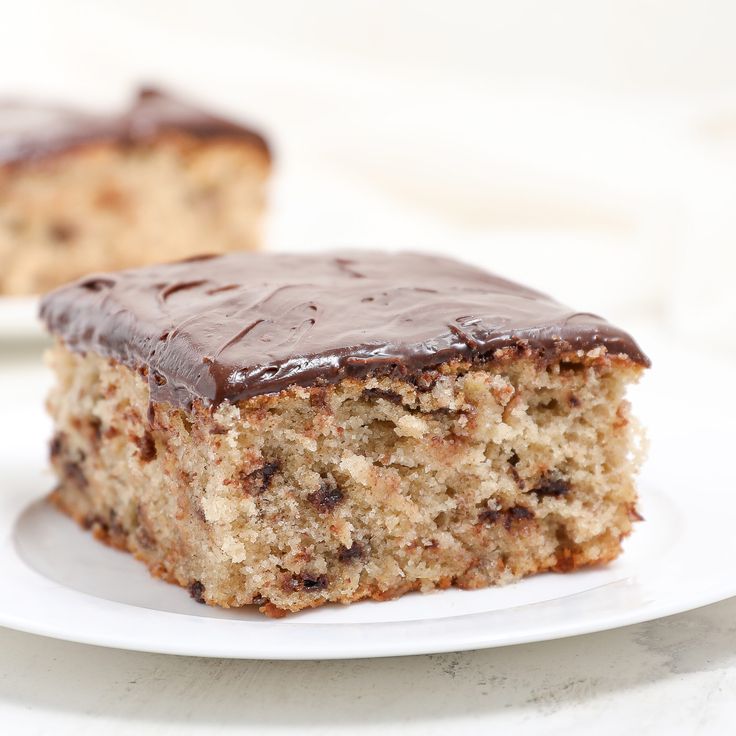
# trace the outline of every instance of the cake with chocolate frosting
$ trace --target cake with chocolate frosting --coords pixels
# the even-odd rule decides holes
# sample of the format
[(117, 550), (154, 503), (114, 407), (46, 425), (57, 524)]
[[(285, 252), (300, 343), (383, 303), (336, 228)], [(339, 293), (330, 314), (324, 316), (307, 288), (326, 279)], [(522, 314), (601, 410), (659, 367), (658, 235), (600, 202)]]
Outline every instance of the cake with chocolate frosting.
[(271, 164), (268, 146), (260, 135), (239, 123), (222, 118), (158, 90), (142, 88), (128, 110), (115, 115), (99, 115), (66, 108), (16, 101), (0, 102), (0, 294), (28, 294), (41, 292), (92, 271), (116, 269), (187, 257), (206, 249), (216, 252), (255, 248), (259, 244), (265, 185)]
[(51, 501), (103, 540), (134, 553), (155, 575), (188, 588), (197, 601), (228, 607), (255, 605), (271, 617), (332, 602), (390, 599), (405, 593), (457, 586), (470, 590), (544, 571), (566, 571), (615, 559), (637, 516), (634, 478), (641, 452), (639, 433), (624, 394), (650, 363), (633, 338), (598, 316), (574, 311), (543, 294), (453, 260), (411, 253), (343, 252), (304, 255), (237, 253), (92, 276), (60, 288), (43, 299), (42, 317), (57, 342), (48, 357), (58, 379), (48, 401), (55, 426), (50, 455), (58, 482)]

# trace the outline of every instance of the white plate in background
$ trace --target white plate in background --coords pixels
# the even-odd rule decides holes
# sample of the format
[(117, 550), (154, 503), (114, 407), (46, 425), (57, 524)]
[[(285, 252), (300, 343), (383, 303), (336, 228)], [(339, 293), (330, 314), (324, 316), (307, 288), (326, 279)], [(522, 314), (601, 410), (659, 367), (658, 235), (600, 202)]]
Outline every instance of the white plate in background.
[[(0, 625), (67, 640), (127, 649), (187, 655), (274, 659), (317, 659), (405, 655), (491, 647), (563, 637), (613, 628), (680, 612), (736, 595), (736, 582), (731, 563), (736, 553), (732, 524), (736, 514), (736, 483), (728, 465), (733, 412), (691, 400), (696, 394), (679, 394), (683, 401), (672, 401), (678, 386), (682, 392), (678, 354), (655, 353), (655, 371), (635, 393), (637, 412), (651, 429), (652, 452), (641, 479), (643, 523), (638, 525), (621, 558), (609, 566), (566, 575), (544, 574), (505, 587), (474, 591), (451, 590), (425, 595), (411, 594), (393, 602), (327, 606), (273, 621), (251, 610), (224, 610), (196, 604), (184, 590), (152, 578), (130, 555), (105, 547), (40, 500), (54, 482), (46, 467), (46, 443), (51, 427), (40, 406), (50, 378), (40, 366), (0, 366), (0, 384), (4, 411), (0, 418), (0, 434), (7, 438), (0, 446), (0, 565), (4, 578), (0, 590)], [(707, 366), (709, 380), (717, 380), (719, 369)]]
[(16, 339), (41, 339), (45, 333), (38, 317), (39, 296), (0, 296), (0, 340)]

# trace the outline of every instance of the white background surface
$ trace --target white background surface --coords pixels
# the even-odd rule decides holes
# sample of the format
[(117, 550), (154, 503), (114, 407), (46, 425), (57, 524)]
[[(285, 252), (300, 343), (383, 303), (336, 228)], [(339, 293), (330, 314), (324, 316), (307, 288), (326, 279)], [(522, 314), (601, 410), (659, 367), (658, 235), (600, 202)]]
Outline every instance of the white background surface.
[(0, 92), (42, 96), (108, 108), (121, 103), (135, 83), (151, 80), (247, 118), (268, 132), (278, 157), (269, 243), (278, 248), (324, 247), (337, 244), (427, 248), (478, 253), (497, 270), (624, 322), (645, 312), (656, 314), (664, 328), (736, 351), (736, 297), (730, 283), (736, 264), (736, 44), (736, 6), (729, 0), (592, 0), (497, 2), (286, 0), (274, 2), (151, 0), (30, 0), (9, 5), (0, 24)]
[[(669, 340), (692, 339), (697, 348), (735, 358), (734, 238), (736, 231), (736, 6), (727, 0), (503, 2), (221, 2), (33, 0), (3, 4), (0, 26), (0, 91), (112, 106), (139, 80), (154, 80), (247, 117), (265, 128), (275, 141), (278, 161), (269, 238), (272, 248), (304, 248), (339, 244), (429, 248), (458, 253), (632, 327), (647, 321)], [(731, 601), (670, 619), (576, 639), (483, 652), (367, 662), (287, 664), (199, 660), (110, 651), (0, 630), (0, 731), (13, 733), (207, 733), (251, 730), (258, 733), (474, 733), (507, 730), (511, 733), (727, 733), (736, 715), (736, 603)], [(695, 387), (694, 392), (708, 402), (716, 389)], [(10, 347), (1, 346), (2, 359), (12, 358)]]

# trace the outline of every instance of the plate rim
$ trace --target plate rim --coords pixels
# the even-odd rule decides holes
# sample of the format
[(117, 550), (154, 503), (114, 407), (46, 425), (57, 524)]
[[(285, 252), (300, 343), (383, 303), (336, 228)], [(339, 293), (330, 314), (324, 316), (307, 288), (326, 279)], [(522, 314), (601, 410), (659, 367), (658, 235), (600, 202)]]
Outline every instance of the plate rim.
[(41, 296), (34, 293), (34, 295), (0, 295), (0, 343), (11, 341), (38, 341), (43, 340), (46, 334), (38, 315)]
[[(56, 602), (57, 610), (67, 615), (76, 605), (81, 620), (90, 615), (101, 616), (101, 625), (87, 629), (56, 618), (22, 615), (22, 601), (14, 612), (7, 607), (8, 596), (0, 596), (0, 625), (28, 633), (77, 643), (140, 652), (235, 659), (296, 660), (371, 658), (464, 651), (554, 640), (609, 630), (677, 614), (736, 596), (736, 582), (709, 576), (695, 594), (655, 597), (643, 604), (625, 610), (597, 611), (581, 618), (570, 618), (552, 627), (527, 623), (499, 635), (493, 621), (514, 612), (528, 614), (577, 600), (584, 604), (617, 588), (644, 584), (656, 580), (663, 564), (676, 561), (684, 545), (671, 544), (658, 563), (645, 566), (635, 574), (550, 600), (533, 602), (490, 611), (466, 613), (426, 619), (368, 622), (316, 622), (242, 621), (198, 616), (181, 612), (147, 608), (101, 597), (70, 587), (43, 575), (24, 560), (16, 545), (15, 528), (24, 511), (41, 499), (18, 499), (10, 508), (0, 512), (0, 557), (12, 591), (22, 584), (23, 599), (36, 594), (46, 598), (45, 604)], [(307, 646), (297, 649), (275, 644), (279, 639), (292, 640), (307, 637)], [(176, 624), (177, 636), (158, 638), (166, 623)], [(216, 641), (193, 633), (205, 634), (217, 631)], [(182, 643), (184, 632), (190, 636)], [(130, 626), (121, 628), (126, 619)]]

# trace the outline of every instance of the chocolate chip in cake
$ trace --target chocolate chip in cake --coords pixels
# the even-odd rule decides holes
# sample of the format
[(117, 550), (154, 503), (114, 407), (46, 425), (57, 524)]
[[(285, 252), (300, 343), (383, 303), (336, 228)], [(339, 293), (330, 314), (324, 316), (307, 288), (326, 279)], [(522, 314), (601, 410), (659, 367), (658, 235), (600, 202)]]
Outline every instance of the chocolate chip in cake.
[(280, 467), (279, 462), (274, 462), (272, 463), (267, 463), (261, 468), (262, 484), (265, 491), (270, 487), (273, 476), (277, 473)]
[(195, 581), (189, 585), (189, 591), (190, 595), (196, 602), (204, 604), (205, 602), (204, 594), (205, 590), (205, 587), (201, 581)]
[(487, 509), (479, 513), (478, 520), (479, 522), (485, 524), (491, 524), (495, 523), (499, 519), (501, 512), (495, 510)]
[(534, 518), (534, 512), (523, 506), (514, 506), (504, 512), (504, 527), (506, 530), (510, 530), (515, 522)]
[(244, 490), (248, 495), (259, 495), (268, 490), (271, 484), (273, 476), (279, 471), (281, 465), (277, 462), (268, 462), (261, 467), (248, 473), (241, 471), (240, 476), (240, 480)]
[(147, 429), (143, 435), (135, 440), (137, 447), (138, 447), (140, 460), (145, 463), (149, 462), (155, 458), (157, 453), (154, 439), (151, 433)]
[(281, 584), (281, 588), (286, 592), (296, 592), (300, 587), (300, 578), (297, 576), (288, 575), (288, 574), (282, 577)]
[(490, 525), (502, 520), (504, 527), (507, 531), (511, 529), (515, 522), (530, 519), (534, 517), (534, 512), (524, 506), (516, 506), (503, 510), (497, 510), (487, 509), (481, 512), (478, 517), (478, 522)]
[(324, 481), (318, 491), (312, 493), (307, 496), (308, 500), (312, 504), (318, 509), (320, 513), (328, 513), (334, 509), (343, 499), (344, 495), (340, 488), (335, 484), (328, 481)]
[(107, 528), (107, 524), (102, 518), (101, 516), (92, 514), (85, 517), (82, 521), (82, 525), (85, 530), (89, 530), (95, 527), (100, 528), (101, 530), (106, 532)]
[(83, 490), (88, 487), (88, 481), (83, 471), (81, 465), (77, 462), (69, 461), (63, 464), (63, 473), (67, 480), (76, 485), (78, 489)]
[(92, 416), (89, 420), (89, 426), (95, 443), (99, 443), (102, 438), (102, 421), (98, 417)]
[(302, 587), (305, 592), (317, 592), (325, 589), (328, 585), (328, 578), (324, 575), (313, 576), (311, 575), (303, 574), (301, 577), (301, 583)]
[(512, 450), (512, 455), (508, 458), (509, 468), (509, 472), (515, 483), (520, 490), (524, 490), (526, 485), (524, 480), (521, 477), (516, 467), (519, 463), (520, 459), (516, 452)]
[(49, 450), (51, 460), (61, 455), (63, 451), (66, 439), (63, 433), (59, 432), (54, 435), (50, 443)]
[(570, 486), (569, 482), (561, 478), (548, 475), (544, 475), (540, 480), (536, 486), (531, 491), (539, 497), (558, 497), (566, 495), (570, 490)]
[(295, 592), (299, 591), (310, 592), (317, 592), (328, 587), (328, 579), (326, 575), (319, 575), (306, 572), (299, 574), (286, 574), (281, 583), (281, 588), (286, 592)]
[(363, 390), (362, 394), (364, 398), (372, 400), (382, 399), (398, 405), (402, 404), (402, 399), (401, 395), (393, 391), (376, 388), (368, 388)]
[(353, 541), (351, 547), (342, 546), (338, 553), (338, 560), (343, 563), (348, 563), (353, 561), (362, 559), (365, 551), (363, 545), (357, 541)]

